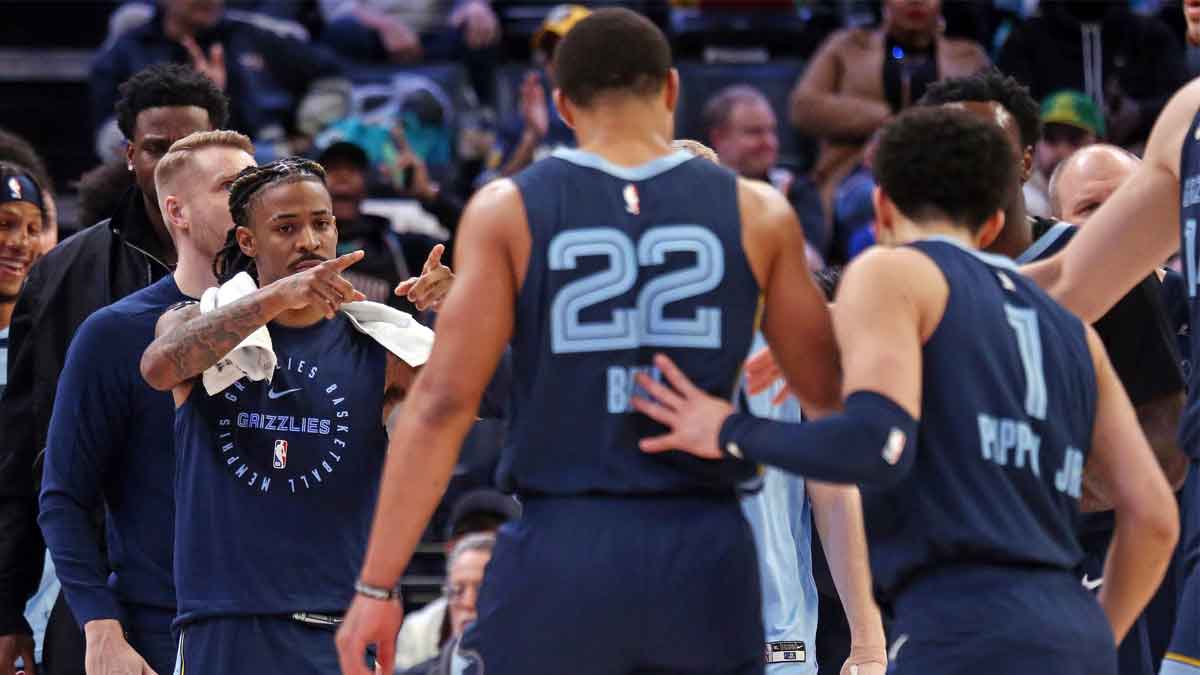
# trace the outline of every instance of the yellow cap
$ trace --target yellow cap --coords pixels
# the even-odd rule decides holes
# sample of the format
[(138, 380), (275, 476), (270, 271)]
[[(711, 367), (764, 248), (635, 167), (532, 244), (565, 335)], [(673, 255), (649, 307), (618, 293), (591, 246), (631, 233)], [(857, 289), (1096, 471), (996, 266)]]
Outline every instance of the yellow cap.
[(532, 36), (531, 45), (534, 51), (544, 50), (543, 46), (548, 37), (552, 35), (558, 39), (563, 37), (578, 23), (591, 14), (591, 10), (581, 5), (558, 5), (549, 12), (538, 31)]

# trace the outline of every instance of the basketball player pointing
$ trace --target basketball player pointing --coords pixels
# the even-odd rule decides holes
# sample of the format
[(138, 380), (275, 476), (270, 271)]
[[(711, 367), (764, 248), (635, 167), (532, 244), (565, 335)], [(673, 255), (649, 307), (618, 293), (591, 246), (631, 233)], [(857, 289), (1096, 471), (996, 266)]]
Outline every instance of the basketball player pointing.
[[(241, 271), (258, 275), (259, 290), (203, 314), (195, 303), (165, 313), (158, 322), (157, 337), (142, 357), (142, 373), (153, 388), (172, 391), (176, 407), (176, 501), (175, 568), (180, 636), (176, 673), (330, 673), (338, 669), (332, 631), (349, 600), (362, 557), (386, 447), (385, 414), (404, 395), (422, 359), (407, 363), (352, 326), (340, 306), (363, 298), (340, 274), (364, 256), (361, 250), (333, 259), (338, 236), (321, 166), (305, 160), (287, 159), (243, 170), (230, 188), (230, 208), (235, 226), (213, 265), (218, 281), (224, 283)], [(254, 331), (266, 326), (278, 364), (269, 382), (243, 378), (211, 397), (197, 379)]]
[[(650, 21), (628, 10), (604, 9), (577, 23), (556, 48), (557, 106), (580, 140), (580, 150), (560, 151), (514, 178), (489, 184), (470, 202), (460, 226), (456, 278), (439, 318), (439, 339), (395, 426), (371, 542), (356, 597), (337, 639), (344, 673), (365, 675), (361, 651), (375, 644), (383, 672), (389, 672), (402, 610), (392, 591), (450, 477), (459, 444), (472, 420), (483, 387), (511, 339), (515, 378), (508, 444), (500, 464), (501, 478), (521, 496), (525, 507), (521, 520), (502, 530), (478, 600), (478, 619), (462, 638), (457, 667), (489, 675), (764, 672), (761, 602), (753, 540), (738, 503), (737, 486), (755, 474), (755, 467), (735, 461), (710, 463), (680, 454), (651, 456), (638, 452), (637, 441), (663, 428), (632, 411), (635, 374), (651, 370), (653, 350), (666, 350), (707, 392), (730, 398), (755, 329), (760, 295), (765, 305), (763, 331), (807, 410), (830, 410), (838, 398), (839, 374), (828, 311), (807, 270), (801, 227), (785, 198), (767, 185), (741, 180), (721, 167), (670, 148), (678, 84), (666, 38)], [(868, 674), (884, 671), (882, 630), (868, 591), (848, 611), (856, 646), (851, 665)], [(866, 553), (860, 531), (847, 534), (860, 558)], [(854, 580), (860, 590), (870, 588), (864, 565)]]

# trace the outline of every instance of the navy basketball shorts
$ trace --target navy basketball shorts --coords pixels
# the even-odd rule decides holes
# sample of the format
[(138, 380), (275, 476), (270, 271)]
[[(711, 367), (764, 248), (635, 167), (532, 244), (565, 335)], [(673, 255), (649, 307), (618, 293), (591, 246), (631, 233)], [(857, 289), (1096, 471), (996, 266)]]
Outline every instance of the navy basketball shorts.
[(720, 496), (526, 498), (522, 519), (503, 525), (478, 598), (478, 618), (465, 634), (454, 660), (459, 672), (493, 675), (619, 675), (645, 673), (758, 675), (764, 672), (764, 634), (757, 564), (752, 534), (734, 495)]
[(1098, 602), (1072, 572), (1037, 568), (963, 566), (925, 575), (908, 586), (894, 603), (895, 619), (891, 629), (888, 674), (895, 675), (1085, 675), (1117, 675), (1117, 656), (1111, 628)]
[(174, 675), (262, 675), (266, 673), (284, 673), (299, 675), (326, 675), (340, 672), (334, 639), (336, 628), (306, 624), (284, 616), (249, 616), (204, 618), (181, 626)]
[(1176, 620), (1170, 643), (1159, 670), (1160, 675), (1200, 675), (1200, 563), (1200, 516), (1200, 473), (1197, 460), (1193, 460), (1191, 469), (1182, 494), (1181, 503), (1181, 535), (1176, 555), (1178, 564), (1177, 573), (1180, 585), (1177, 608)]

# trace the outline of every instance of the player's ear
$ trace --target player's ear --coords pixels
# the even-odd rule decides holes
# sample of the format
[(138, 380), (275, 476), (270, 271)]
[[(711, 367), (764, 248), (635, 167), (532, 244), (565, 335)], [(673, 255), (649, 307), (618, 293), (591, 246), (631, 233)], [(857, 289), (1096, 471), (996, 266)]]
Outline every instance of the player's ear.
[(668, 110), (674, 112), (678, 103), (679, 87), (679, 75), (677, 69), (672, 67), (668, 73), (664, 88), (665, 103)]
[(1028, 146), (1023, 149), (1022, 156), (1022, 165), (1020, 179), (1021, 186), (1025, 184), (1030, 178), (1032, 174), (1034, 166), (1034, 146)]
[(891, 232), (894, 226), (896, 215), (896, 208), (894, 204), (877, 185), (872, 191), (872, 198), (875, 216), (872, 226), (875, 241), (881, 244), (885, 244), (890, 241)]
[(1001, 209), (997, 209), (981, 226), (976, 232), (977, 248), (982, 250), (992, 245), (1003, 230), (1005, 222), (1005, 212)]
[(553, 92), (553, 100), (559, 116), (566, 125), (573, 130), (575, 129), (574, 118), (574, 112), (569, 101), (562, 93), (561, 89), (556, 87)]
[(250, 257), (256, 257), (256, 242), (253, 232), (248, 228), (241, 226), (237, 226), (235, 230), (235, 236), (242, 251), (246, 255)]
[(183, 231), (188, 229), (185, 216), (183, 212), (184, 208), (182, 204), (175, 195), (167, 195), (162, 206), (163, 212), (162, 214), (169, 231), (173, 234), (178, 231)]

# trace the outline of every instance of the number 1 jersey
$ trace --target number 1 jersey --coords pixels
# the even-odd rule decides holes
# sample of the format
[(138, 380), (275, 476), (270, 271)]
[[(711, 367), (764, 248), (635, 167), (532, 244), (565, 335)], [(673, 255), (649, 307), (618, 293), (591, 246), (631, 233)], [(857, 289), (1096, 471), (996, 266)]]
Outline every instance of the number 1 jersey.
[(515, 177), (525, 207), (532, 244), (525, 280), (517, 298), (513, 350), (515, 377), (509, 433), (499, 469), (502, 484), (521, 493), (555, 495), (607, 494), (642, 495), (729, 492), (756, 471), (752, 463), (702, 460), (676, 452), (648, 456), (637, 448), (640, 438), (665, 433), (665, 428), (633, 410), (630, 397), (642, 392), (633, 378), (640, 371), (660, 380), (651, 358), (659, 351), (670, 356), (697, 385), (713, 395), (731, 399), (755, 329), (760, 292), (743, 251), (735, 174), (708, 161), (680, 151), (636, 167), (620, 167), (584, 150), (560, 150)]

